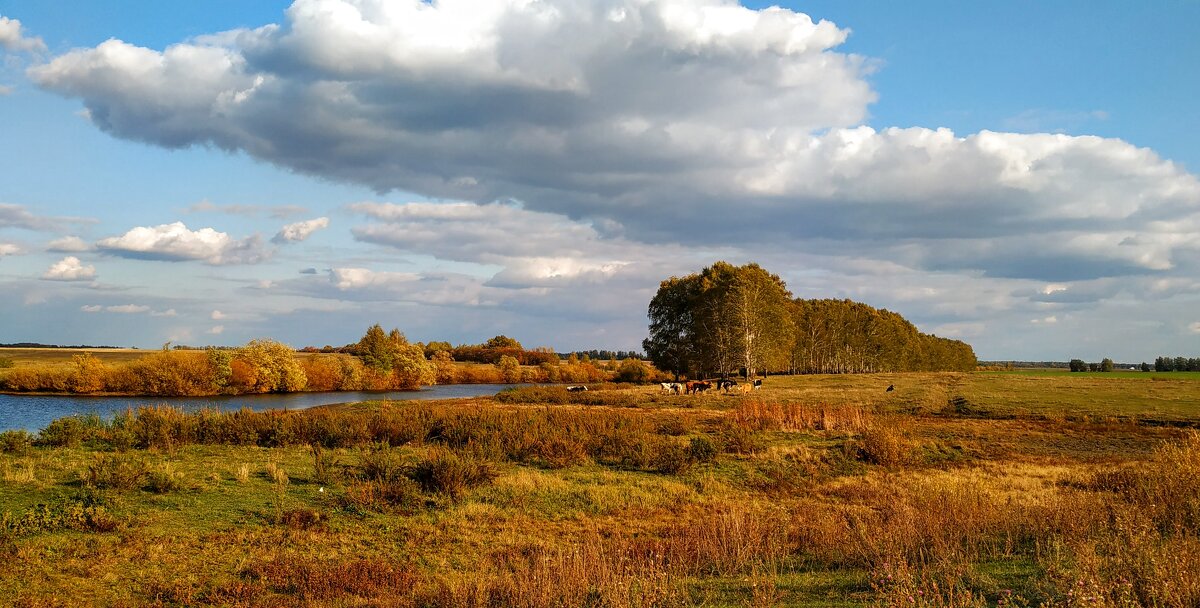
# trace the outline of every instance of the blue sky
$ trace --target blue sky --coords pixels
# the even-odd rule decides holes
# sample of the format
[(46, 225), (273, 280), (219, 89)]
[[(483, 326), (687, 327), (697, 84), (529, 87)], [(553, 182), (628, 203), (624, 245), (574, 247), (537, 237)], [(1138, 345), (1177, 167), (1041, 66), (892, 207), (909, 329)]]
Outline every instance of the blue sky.
[(554, 348), (636, 348), (645, 332), (645, 307), (659, 280), (721, 260), (761, 262), (802, 297), (847, 297), (899, 311), (926, 331), (965, 339), (986, 359), (1150, 359), (1160, 354), (1194, 354), (1200, 344), (1200, 188), (1196, 181), (1200, 43), (1189, 29), (1200, 16), (1195, 2), (955, 3), (785, 3), (781, 10), (709, 0), (573, 1), (522, 9), (505, 2), (442, 1), (418, 11), (415, 3), (333, 0), (286, 2), (0, 2), (0, 292), (0, 340), (155, 346), (165, 341), (232, 344), (267, 335), (298, 345), (353, 342), (371, 322), (400, 327), (413, 339), (476, 343), (500, 332)]

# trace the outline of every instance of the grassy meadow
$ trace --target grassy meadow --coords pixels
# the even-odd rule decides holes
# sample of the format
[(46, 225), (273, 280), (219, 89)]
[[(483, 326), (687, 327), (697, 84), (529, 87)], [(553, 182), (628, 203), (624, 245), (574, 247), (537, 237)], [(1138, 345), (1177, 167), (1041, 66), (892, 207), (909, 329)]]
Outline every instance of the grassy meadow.
[(557, 387), (526, 387), (488, 398), (437, 402), (371, 402), (287, 413), (184, 414), (170, 409), (148, 409), (112, 420), (62, 419), (33, 436), (11, 431), (0, 436), (0, 604), (20, 606), (677, 606), (1190, 607), (1200, 605), (1200, 418), (1200, 379), (1187, 374), (1111, 374), (970, 373), (773, 377), (751, 394), (662, 395), (657, 386), (605, 385), (580, 394)]

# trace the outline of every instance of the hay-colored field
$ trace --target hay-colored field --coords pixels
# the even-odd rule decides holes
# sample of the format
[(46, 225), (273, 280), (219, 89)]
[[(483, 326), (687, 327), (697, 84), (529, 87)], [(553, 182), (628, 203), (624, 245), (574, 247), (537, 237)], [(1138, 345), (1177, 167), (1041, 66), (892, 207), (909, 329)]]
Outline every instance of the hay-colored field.
[(70, 364), (75, 355), (87, 353), (96, 357), (107, 364), (127, 363), (138, 359), (153, 351), (137, 349), (79, 349), (57, 348), (0, 348), (0, 358), (11, 359), (15, 366), (55, 364)]
[[(376, 402), (294, 413), (199, 418), (159, 411), (115, 423), (60, 424), (43, 434), (43, 446), (26, 446), (12, 433), (0, 440), (0, 512), (6, 512), (0, 546), (0, 605), (455, 606), (1196, 606), (1200, 593), (1200, 437), (1184, 426), (1200, 425), (1200, 382), (1110, 377), (975, 373), (768, 377), (763, 390), (744, 395), (672, 396), (648, 386), (567, 394), (562, 388), (528, 388), (499, 398), (429, 404)], [(314, 454), (310, 440), (332, 446)]]

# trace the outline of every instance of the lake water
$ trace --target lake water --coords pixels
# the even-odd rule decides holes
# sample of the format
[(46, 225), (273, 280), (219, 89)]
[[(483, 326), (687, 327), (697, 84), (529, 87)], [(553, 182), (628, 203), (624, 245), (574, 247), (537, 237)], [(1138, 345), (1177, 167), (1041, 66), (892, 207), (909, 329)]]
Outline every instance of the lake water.
[(96, 397), (69, 395), (57, 396), (0, 395), (0, 431), (18, 429), (36, 432), (55, 419), (78, 414), (95, 414), (106, 417), (129, 408), (152, 405), (172, 405), (191, 411), (207, 408), (215, 408), (225, 411), (234, 411), (246, 408), (256, 411), (279, 409), (295, 410), (324, 405), (374, 400), (423, 400), (461, 398), (491, 395), (514, 385), (490, 384), (461, 384), (457, 385), (439, 385), (416, 391), (364, 392), (323, 392), (205, 397)]

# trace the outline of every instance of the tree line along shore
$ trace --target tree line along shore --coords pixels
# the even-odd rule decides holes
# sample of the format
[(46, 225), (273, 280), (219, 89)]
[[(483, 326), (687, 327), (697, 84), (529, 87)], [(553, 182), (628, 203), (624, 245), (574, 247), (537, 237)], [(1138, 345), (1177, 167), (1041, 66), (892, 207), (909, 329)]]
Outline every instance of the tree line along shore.
[(433, 384), (478, 383), (538, 383), (651, 382), (671, 379), (813, 373), (869, 373), (899, 371), (973, 371), (977, 364), (973, 349), (966, 343), (922, 333), (900, 314), (847, 300), (793, 298), (782, 279), (753, 263), (737, 266), (719, 261), (695, 274), (664, 280), (648, 307), (649, 335), (643, 343), (648, 362), (630, 353), (622, 360), (597, 361), (572, 355), (563, 360), (552, 348), (525, 349), (517, 340), (501, 335), (477, 345), (452, 346), (448, 342), (412, 343), (397, 328), (387, 332), (376, 323), (358, 342), (341, 347), (305, 347), (299, 354), (289, 346), (269, 339), (253, 340), (238, 348), (170, 349), (122, 359), (112, 364), (90, 351), (76, 354), (68, 364), (29, 363), (17, 366), (0, 354), (0, 391), (185, 396), (311, 391), (407, 390)]

